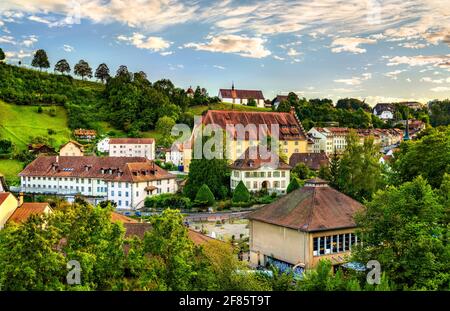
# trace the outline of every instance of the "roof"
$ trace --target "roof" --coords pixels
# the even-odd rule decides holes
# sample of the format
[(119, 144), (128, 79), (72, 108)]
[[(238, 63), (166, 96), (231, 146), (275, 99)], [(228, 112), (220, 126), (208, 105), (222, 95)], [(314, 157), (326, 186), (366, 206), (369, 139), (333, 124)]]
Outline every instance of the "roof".
[(353, 217), (355, 213), (363, 209), (363, 205), (346, 195), (328, 186), (326, 181), (319, 179), (307, 180), (305, 186), (292, 192), (272, 203), (264, 206), (246, 216), (250, 219), (297, 230), (308, 232), (322, 231), (357, 227)]
[(264, 98), (263, 94), (261, 90), (248, 90), (228, 89), (221, 89), (220, 88), (219, 93), (222, 98), (237, 98), (248, 99), (252, 98), (256, 100), (260, 99), (264, 100)]
[(152, 138), (111, 138), (109, 144), (152, 144), (154, 143), (154, 139)]
[(4, 191), (8, 191), (8, 185), (7, 185), (4, 177), (0, 172), (0, 193)]
[(0, 205), (2, 205), (5, 200), (6, 200), (9, 195), (13, 195), (9, 192), (0, 192)]
[(295, 167), (298, 163), (303, 163), (309, 168), (313, 170), (319, 170), (321, 166), (328, 166), (329, 164), (329, 158), (324, 151), (319, 153), (293, 153), (291, 156), (289, 160), (289, 164), (291, 167)]
[(387, 111), (394, 112), (395, 108), (394, 109), (394, 104), (390, 103), (377, 103), (373, 109), (375, 110), (377, 114), (381, 114), (383, 111)]
[(94, 136), (96, 135), (96, 131), (95, 130), (87, 129), (83, 129), (79, 128), (74, 130), (74, 134), (78, 136)]
[(60, 146), (60, 150), (61, 149), (67, 145), (71, 143), (80, 148), (81, 149), (83, 149), (83, 145), (77, 142), (78, 141), (71, 140), (67, 142)]
[(169, 173), (165, 170), (161, 168), (152, 161), (142, 157), (107, 157), (85, 156), (41, 156), (36, 159), (25, 168), (18, 176), (62, 177), (95, 178), (112, 181), (136, 182), (176, 178), (176, 176)]
[(12, 222), (21, 223), (25, 222), (31, 215), (40, 215), (44, 214), (46, 209), (50, 208), (48, 203), (44, 202), (46, 203), (24, 203), (19, 207), (15, 210), (8, 220), (8, 222)]
[(288, 99), (288, 95), (277, 95), (272, 101), (272, 103), (286, 101)]
[[(227, 125), (237, 125), (239, 124), (245, 127), (249, 125), (256, 125), (256, 131), (247, 131), (245, 134), (245, 139), (259, 139), (258, 136), (261, 129), (259, 125), (267, 125), (267, 130), (266, 135), (271, 135), (271, 125), (279, 125), (279, 140), (306, 140), (306, 135), (302, 125), (293, 111), (288, 113), (284, 112), (256, 112), (227, 110), (208, 110), (201, 120), (204, 125), (215, 124), (219, 126), (223, 129), (227, 129)], [(236, 132), (230, 134), (237, 138)]]
[(139, 223), (135, 219), (128, 217), (116, 212), (112, 212), (111, 215), (111, 221), (113, 222), (130, 223)]
[(267, 148), (261, 148), (261, 146), (256, 147), (251, 147), (247, 148), (245, 152), (237, 159), (232, 163), (231, 168), (237, 170), (255, 170), (260, 168), (263, 166), (267, 166), (273, 169), (282, 169), (287, 170), (292, 168), (287, 164), (275, 153), (266, 149)]

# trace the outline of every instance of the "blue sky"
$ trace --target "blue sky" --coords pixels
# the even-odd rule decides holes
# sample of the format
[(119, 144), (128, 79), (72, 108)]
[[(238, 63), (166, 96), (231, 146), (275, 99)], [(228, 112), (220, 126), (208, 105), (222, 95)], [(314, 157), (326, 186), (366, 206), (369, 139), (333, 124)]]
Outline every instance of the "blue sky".
[(450, 97), (450, 2), (446, 0), (409, 1), (393, 0), (352, 0), (292, 1), (272, 0), (246, 1), (228, 0), (222, 1), (137, 0), (2, 0), (0, 4), (0, 45), (7, 54), (7, 62), (30, 64), (33, 52), (40, 47), (47, 51), (52, 65), (64, 57), (73, 66), (80, 59), (87, 60), (94, 69), (101, 62), (107, 63), (113, 73), (123, 63), (132, 71), (144, 70), (151, 81), (168, 77), (178, 86), (185, 88), (198, 85), (206, 87), (210, 95), (216, 95), (219, 88), (230, 87), (232, 80), (237, 88), (263, 90), (266, 99), (292, 91), (308, 98), (327, 97), (331, 98), (354, 97), (364, 99), (372, 105), (380, 101), (445, 99)]

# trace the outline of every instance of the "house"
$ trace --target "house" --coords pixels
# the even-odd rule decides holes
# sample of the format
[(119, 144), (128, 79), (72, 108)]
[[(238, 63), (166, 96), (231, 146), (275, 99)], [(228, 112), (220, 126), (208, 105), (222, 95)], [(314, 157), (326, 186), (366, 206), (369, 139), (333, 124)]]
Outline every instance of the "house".
[(310, 170), (316, 171), (320, 170), (321, 167), (328, 167), (330, 162), (329, 158), (325, 152), (322, 152), (318, 153), (296, 153), (292, 154), (289, 160), (289, 164), (291, 167), (295, 167), (296, 165), (300, 163), (304, 163)]
[(187, 97), (193, 98), (195, 93), (191, 86), (186, 90), (186, 93)]
[(19, 203), (15, 196), (13, 195), (9, 192), (0, 192), (0, 229), (2, 229), (16, 209), (18, 207)]
[(235, 104), (247, 105), (250, 99), (255, 100), (257, 107), (264, 107), (265, 103), (263, 94), (261, 90), (243, 90), (235, 89), (233, 82), (231, 89), (220, 89), (218, 96), (221, 100), (223, 102)]
[(35, 215), (45, 215), (53, 212), (48, 203), (42, 203), (36, 202), (30, 203), (26, 202), (17, 208), (15, 210), (8, 220), (8, 224), (13, 222), (19, 224), (25, 222), (30, 216)]
[(106, 137), (102, 139), (97, 143), (97, 150), (103, 153), (105, 153), (109, 152), (109, 148), (110, 138)]
[(399, 104), (407, 106), (409, 109), (414, 110), (419, 110), (425, 108), (425, 105), (419, 102), (413, 101), (409, 102), (400, 102)]
[(155, 160), (155, 140), (152, 138), (111, 138), (109, 142), (109, 157), (144, 157), (150, 160)]
[(183, 144), (178, 143), (174, 143), (171, 148), (169, 148), (165, 149), (165, 158), (166, 162), (169, 162), (179, 167), (183, 167)]
[(281, 102), (283, 101), (287, 101), (288, 97), (287, 95), (277, 95), (272, 101), (272, 105), (275, 109), (276, 110)]
[(60, 147), (59, 154), (61, 156), (83, 156), (84, 154), (84, 149), (83, 145), (75, 141), (72, 141), (72, 140), (64, 144)]
[(65, 197), (68, 201), (73, 201), (76, 195), (81, 195), (88, 201), (94, 204), (107, 200), (115, 202), (118, 209), (138, 209), (144, 206), (145, 197), (165, 193), (173, 193), (177, 192), (176, 176), (169, 173), (158, 166), (154, 162), (142, 157), (118, 157), (72, 156), (68, 157), (52, 156), (40, 156), (31, 163), (19, 174), (21, 181), (20, 191), (25, 193), (57, 195)]
[(324, 152), (329, 155), (335, 152), (342, 153), (345, 149), (347, 144), (346, 137), (349, 132), (349, 128), (330, 127), (326, 128), (318, 127), (313, 127), (307, 132), (312, 138), (315, 145), (312, 149), (315, 151)]
[(78, 139), (82, 140), (91, 141), (95, 139), (97, 134), (98, 133), (94, 130), (88, 129), (83, 129), (79, 128), (74, 130), (74, 136)]
[(254, 192), (264, 190), (270, 193), (285, 194), (290, 180), (290, 171), (291, 167), (281, 160), (277, 154), (266, 149), (260, 146), (255, 147), (249, 147), (240, 158), (236, 159), (230, 167), (231, 169), (231, 175), (230, 179), (231, 187), (232, 192), (241, 181), (245, 184), (248, 190)]
[(28, 151), (34, 155), (38, 156), (41, 155), (53, 155), (57, 154), (57, 153), (53, 147), (45, 145), (46, 144), (28, 144)]
[(309, 269), (315, 267), (320, 259), (329, 259), (333, 265), (339, 265), (346, 262), (350, 253), (352, 246), (359, 242), (355, 234), (356, 223), (353, 217), (356, 213), (363, 210), (363, 206), (359, 202), (332, 188), (323, 180), (316, 178), (306, 181), (305, 186), (290, 193), (276, 201), (262, 207), (248, 215), (250, 239), (249, 243), (251, 263), (255, 265), (264, 265), (269, 262), (280, 261), (292, 267), (301, 267)]
[(6, 183), (6, 181), (3, 175), (0, 172), (0, 193), (2, 192), (6, 192), (8, 191), (8, 187)]
[[(183, 144), (184, 171), (188, 173), (194, 142), (202, 125), (210, 125), (217, 126), (226, 131), (231, 138), (226, 149), (226, 155), (229, 160), (233, 161), (240, 157), (248, 147), (255, 146), (267, 136), (272, 136), (277, 134), (271, 132), (273, 126), (278, 127), (279, 150), (289, 158), (294, 152), (307, 152), (308, 146), (308, 142), (306, 134), (300, 121), (295, 113), (294, 108), (289, 112), (265, 112), (225, 110), (208, 110), (201, 120), (201, 124), (195, 126), (192, 134), (189, 140)], [(241, 126), (244, 130), (244, 133), (237, 134), (237, 126)]]
[(377, 103), (373, 109), (373, 114), (383, 120), (392, 120), (394, 119), (394, 115), (395, 109), (394, 104), (390, 103)]

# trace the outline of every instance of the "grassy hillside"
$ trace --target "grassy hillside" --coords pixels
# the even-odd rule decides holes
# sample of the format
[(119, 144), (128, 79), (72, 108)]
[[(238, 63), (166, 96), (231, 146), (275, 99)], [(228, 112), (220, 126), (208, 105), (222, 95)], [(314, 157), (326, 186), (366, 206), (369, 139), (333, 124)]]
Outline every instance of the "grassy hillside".
[[(43, 107), (43, 113), (37, 113), (38, 106), (25, 106), (10, 104), (0, 101), (0, 137), (9, 139), (20, 149), (26, 149), (27, 144), (31, 141), (32, 137), (41, 136), (46, 136), (52, 138), (56, 147), (70, 139), (70, 131), (67, 126), (67, 114), (65, 108), (55, 105), (56, 115), (52, 117), (49, 112), (50, 107)], [(57, 133), (50, 135), (48, 133), (49, 128)]]
[(205, 111), (209, 109), (218, 110), (228, 110), (249, 111), (258, 111), (262, 112), (273, 111), (269, 108), (262, 108), (243, 105), (237, 104), (221, 103), (217, 103), (219, 104), (212, 104), (208, 106), (204, 105), (200, 106), (193, 106), (189, 108), (189, 111), (193, 113), (195, 115), (200, 115)]

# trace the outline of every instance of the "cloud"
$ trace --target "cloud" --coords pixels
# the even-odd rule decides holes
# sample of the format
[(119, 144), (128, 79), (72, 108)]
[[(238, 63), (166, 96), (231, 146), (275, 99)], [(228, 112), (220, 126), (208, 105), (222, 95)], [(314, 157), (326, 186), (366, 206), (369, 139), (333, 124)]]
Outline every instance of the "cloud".
[(17, 51), (6, 51), (5, 54), (7, 60), (20, 60), (24, 58), (31, 57), (32, 55), (32, 53), (27, 51), (21, 50)]
[(444, 79), (443, 78), (439, 79), (433, 79), (429, 77), (424, 77), (419, 80), (422, 82), (424, 82), (436, 84), (450, 83), (450, 78)]
[(243, 35), (223, 34), (222, 35), (212, 36), (208, 36), (209, 42), (203, 43), (188, 43), (184, 45), (184, 47), (196, 49), (197, 50), (213, 52), (230, 53), (237, 54), (241, 56), (253, 58), (263, 58), (271, 55), (271, 52), (264, 47), (266, 40), (262, 38), (258, 37), (248, 37)]
[(398, 79), (398, 75), (401, 73), (407, 71), (405, 70), (394, 70), (396, 71), (391, 71), (384, 74), (384, 76), (388, 77), (394, 80), (397, 80)]
[(64, 44), (62, 48), (63, 48), (63, 50), (69, 53), (74, 51), (75, 50), (74, 47), (67, 44)]
[(378, 95), (369, 95), (371, 96), (367, 96), (364, 98), (366, 103), (373, 107), (374, 106), (378, 103), (392, 103), (399, 102), (412, 101), (416, 101), (421, 103), (425, 103), (431, 100), (433, 98), (423, 98), (411, 97), (407, 98), (403, 97), (394, 97)]
[(49, 24), (51, 23), (50, 21), (46, 19), (35, 15), (32, 15), (27, 17), (29, 21), (30, 20), (36, 22), (45, 24)]
[(147, 37), (140, 33), (135, 32), (133, 35), (128, 37), (120, 34), (117, 38), (119, 41), (123, 41), (128, 43), (140, 49), (147, 49), (156, 52), (164, 50), (170, 47), (171, 42), (167, 41), (160, 37), (155, 37), (151, 36)]
[(389, 66), (407, 65), (415, 67), (416, 66), (425, 66), (430, 65), (434, 67), (445, 68), (450, 68), (450, 54), (445, 55), (428, 55), (406, 56), (397, 56), (390, 58), (387, 64)]
[(167, 51), (165, 52), (161, 52), (160, 55), (163, 56), (167, 56), (173, 54), (173, 51)]
[(365, 38), (349, 37), (345, 37), (343, 38), (338, 38), (333, 40), (331, 44), (332, 49), (331, 49), (333, 53), (349, 52), (354, 54), (365, 53), (366, 49), (359, 47), (362, 44), (373, 44), (377, 42), (376, 40), (372, 39)]
[(34, 45), (38, 40), (38, 37), (35, 35), (28, 35), (30, 36), (25, 36), (23, 41), (20, 44), (26, 47), (30, 47)]
[(301, 53), (297, 51), (297, 50), (293, 48), (289, 48), (287, 54), (287, 55), (292, 57), (295, 56), (300, 55)]
[(0, 43), (4, 44), (8, 44), (15, 45), (16, 43), (15, 38), (11, 36), (0, 36)]
[(225, 70), (226, 68), (223, 66), (217, 65), (213, 65), (213, 67), (221, 70)]
[(423, 43), (413, 42), (406, 42), (404, 43), (400, 43), (399, 46), (410, 49), (421, 49), (427, 47), (428, 45)]
[(450, 92), (450, 87), (446, 87), (443, 86), (439, 87), (431, 88), (430, 91), (435, 92)]
[(335, 79), (334, 82), (338, 83), (342, 83), (347, 85), (351, 85), (353, 86), (362, 84), (362, 82), (368, 80), (372, 78), (372, 74), (370, 73), (363, 73), (360, 77), (356, 77), (340, 79)]
[(285, 58), (275, 55), (273, 55), (273, 57), (274, 59), (282, 61), (286, 59)]

